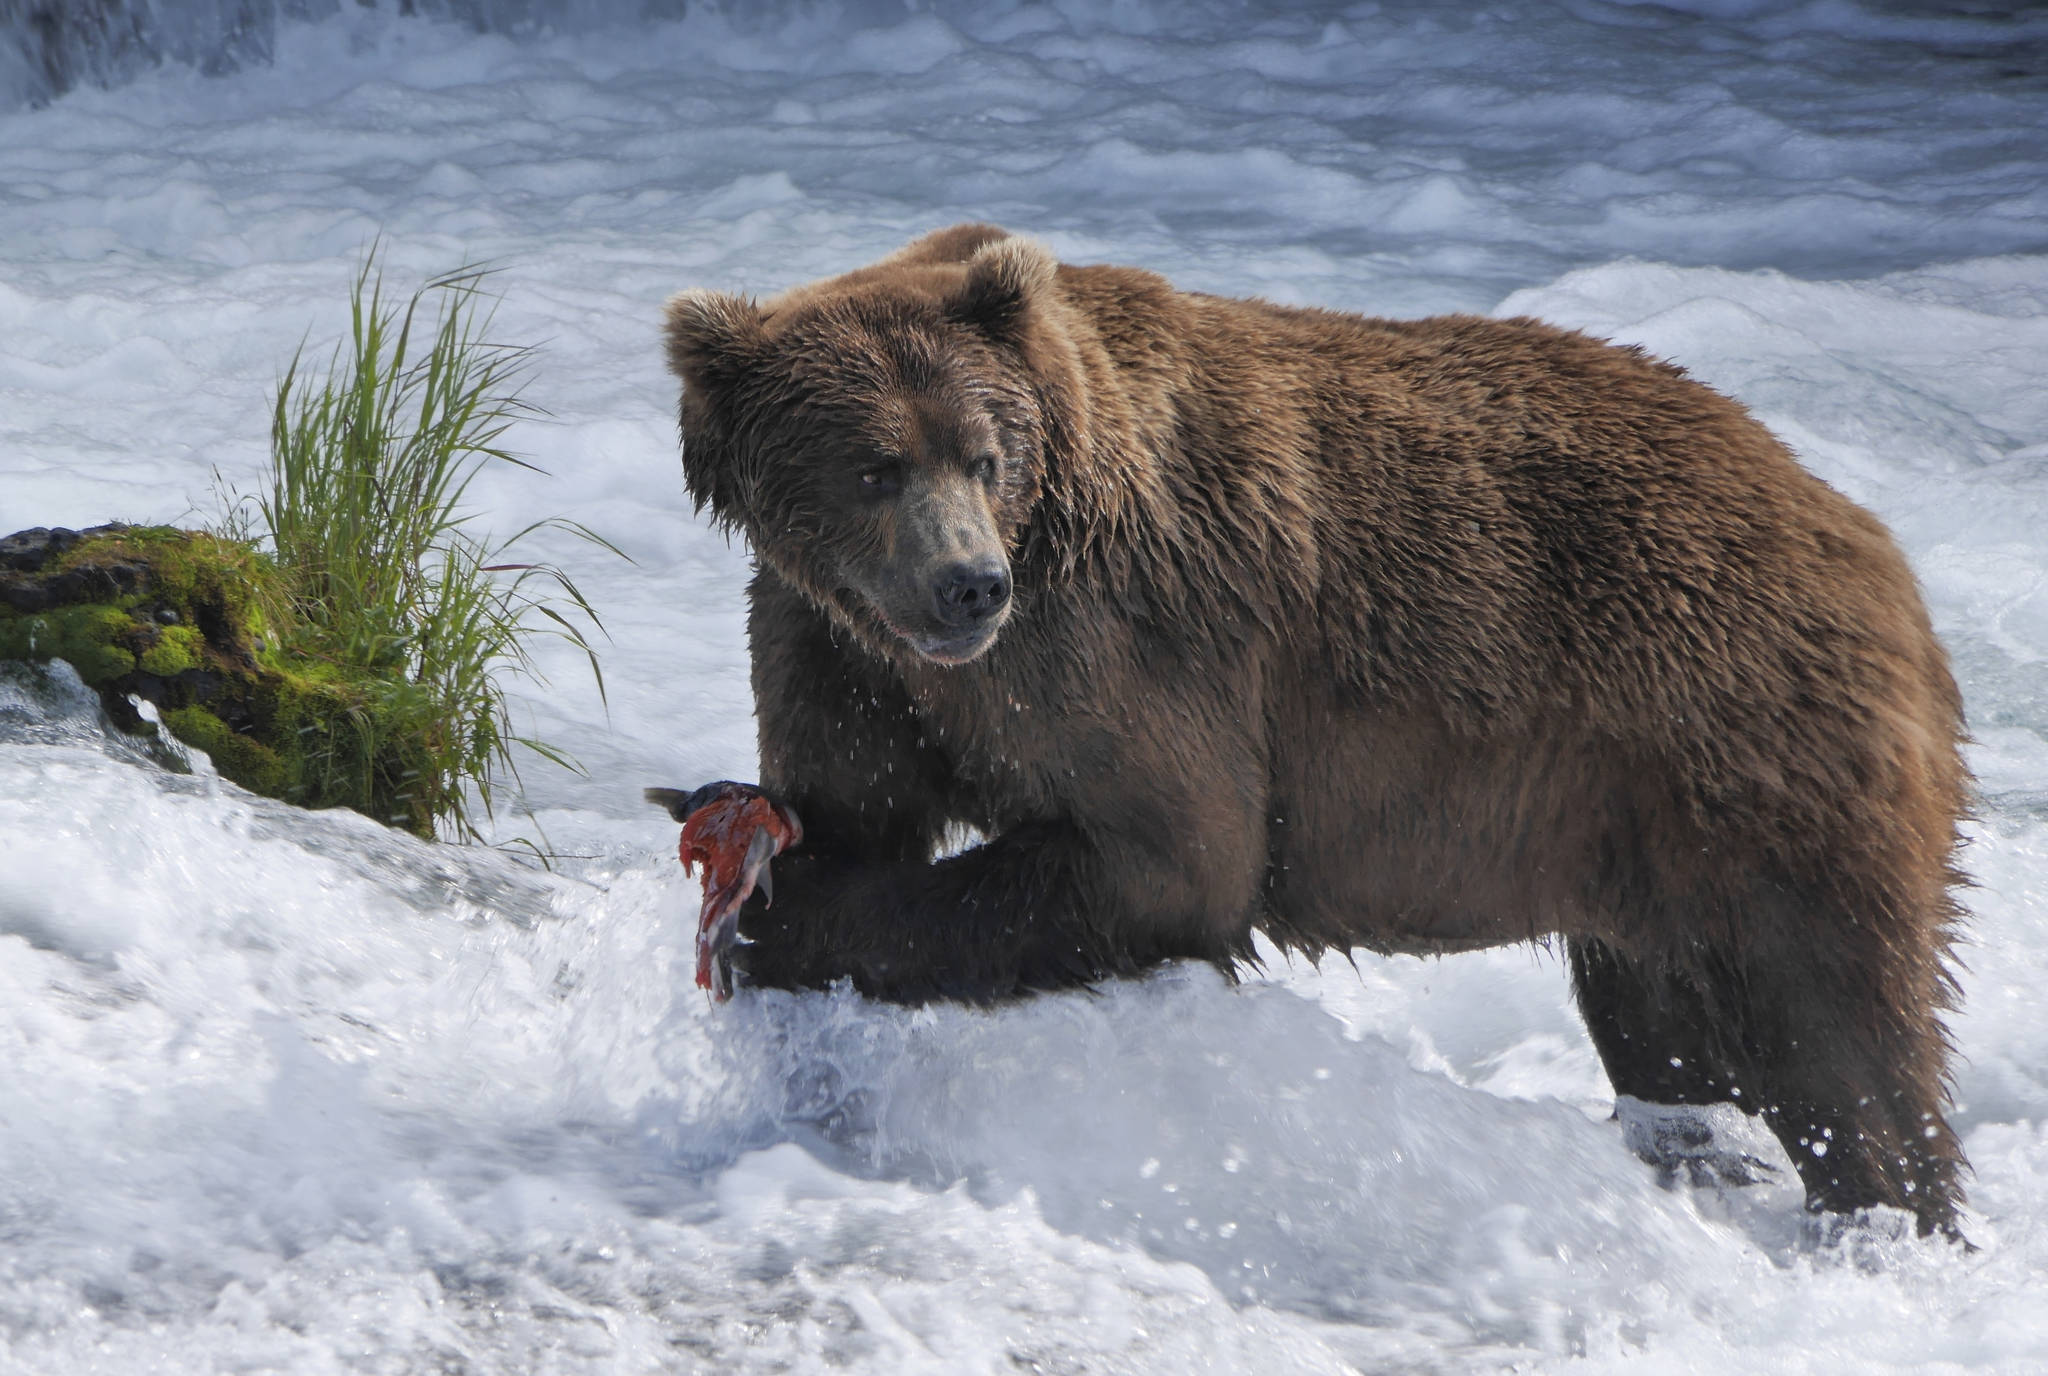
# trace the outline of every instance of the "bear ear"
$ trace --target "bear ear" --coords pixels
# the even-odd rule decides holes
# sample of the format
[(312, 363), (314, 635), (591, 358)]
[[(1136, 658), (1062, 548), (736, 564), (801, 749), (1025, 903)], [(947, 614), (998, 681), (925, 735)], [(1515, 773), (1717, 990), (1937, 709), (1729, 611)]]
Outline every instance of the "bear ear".
[(739, 296), (696, 288), (671, 297), (666, 308), (666, 341), (669, 366), (683, 382), (681, 417), (684, 432), (683, 463), (685, 482), (700, 511), (708, 505), (728, 532), (742, 527), (757, 485), (743, 457), (745, 450), (732, 441), (729, 401), (733, 386), (759, 366), (767, 348), (763, 313), (752, 301)]
[(1008, 237), (983, 245), (967, 261), (964, 283), (949, 304), (952, 315), (992, 336), (1003, 337), (1015, 331), (1035, 298), (1051, 287), (1057, 268), (1057, 260), (1047, 246), (1026, 238)]
[(669, 299), (666, 308), (666, 339), (669, 367), (692, 389), (716, 383), (744, 369), (756, 356), (763, 334), (763, 313), (751, 299), (702, 288), (684, 291)]
[(964, 263), (985, 245), (1012, 237), (1008, 230), (988, 223), (964, 223), (928, 233), (883, 259), (884, 264), (921, 265), (939, 263)]

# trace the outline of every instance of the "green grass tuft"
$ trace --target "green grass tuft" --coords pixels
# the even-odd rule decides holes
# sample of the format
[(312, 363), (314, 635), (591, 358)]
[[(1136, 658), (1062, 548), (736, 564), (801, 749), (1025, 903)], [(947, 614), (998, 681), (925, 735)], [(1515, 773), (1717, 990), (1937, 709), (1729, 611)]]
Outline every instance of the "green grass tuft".
[(368, 780), (358, 809), (425, 834), (481, 840), (475, 804), (490, 816), (501, 777), (517, 778), (516, 747), (575, 769), (565, 752), (513, 730), (504, 685), (509, 674), (539, 678), (532, 652), (538, 636), (564, 637), (584, 653), (602, 698), (604, 681), (589, 632), (603, 629), (589, 602), (560, 567), (514, 558), (512, 548), (542, 531), (560, 531), (618, 554), (618, 549), (578, 522), (551, 518), (500, 539), (479, 527), (463, 499), (480, 470), (493, 462), (533, 468), (503, 444), (513, 423), (539, 413), (518, 396), (533, 353), (489, 338), (495, 302), (481, 290), (487, 271), (470, 266), (431, 281), (402, 300), (387, 296), (373, 247), (351, 290), (351, 330), (320, 379), (309, 375), (302, 347), (278, 387), (273, 413), (269, 484), (249, 517), (246, 502), (232, 509), (229, 525), (270, 541), (281, 575), (287, 605), (267, 609), (281, 653), (307, 669), (325, 663), (370, 695), (347, 725), (308, 742), (312, 775)]

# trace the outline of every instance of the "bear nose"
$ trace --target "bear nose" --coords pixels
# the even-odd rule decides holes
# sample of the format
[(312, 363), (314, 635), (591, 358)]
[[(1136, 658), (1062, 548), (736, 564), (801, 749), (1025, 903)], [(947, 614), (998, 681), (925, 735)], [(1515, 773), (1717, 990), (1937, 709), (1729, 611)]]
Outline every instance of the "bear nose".
[(952, 564), (940, 572), (933, 585), (935, 608), (939, 619), (948, 626), (962, 627), (990, 616), (1009, 599), (1010, 585), (1006, 567), (998, 562), (967, 563)]

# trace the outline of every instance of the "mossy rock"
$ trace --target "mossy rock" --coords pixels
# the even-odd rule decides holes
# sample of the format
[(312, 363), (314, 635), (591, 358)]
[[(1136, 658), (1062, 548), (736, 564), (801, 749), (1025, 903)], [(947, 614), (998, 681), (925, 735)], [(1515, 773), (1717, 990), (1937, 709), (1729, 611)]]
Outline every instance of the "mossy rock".
[(207, 753), (221, 774), (251, 791), (309, 807), (344, 806), (431, 838), (436, 814), (455, 784), (434, 767), (430, 727), (415, 705), (419, 696), (402, 681), (353, 670), (294, 649), (281, 582), (272, 561), (246, 543), (174, 528), (107, 525), (88, 530), (36, 529), (0, 538), (0, 660), (67, 661), (99, 695), (116, 724), (138, 734), (153, 730), (132, 700), (149, 702), (176, 738)]

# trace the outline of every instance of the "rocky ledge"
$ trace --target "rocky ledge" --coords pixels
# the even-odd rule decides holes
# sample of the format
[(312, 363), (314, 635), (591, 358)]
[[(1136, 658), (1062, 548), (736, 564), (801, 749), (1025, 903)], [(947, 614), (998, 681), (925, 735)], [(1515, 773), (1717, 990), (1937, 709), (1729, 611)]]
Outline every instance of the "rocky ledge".
[(345, 805), (426, 837), (434, 834), (431, 812), (420, 795), (424, 743), (410, 738), (379, 705), (390, 701), (392, 685), (288, 649), (273, 630), (290, 616), (270, 559), (247, 544), (202, 532), (109, 523), (84, 530), (37, 527), (0, 538), (0, 661), (66, 661), (96, 691), (116, 725), (140, 735), (155, 730), (137, 705), (145, 702), (178, 740), (206, 752), (222, 775), (252, 791), (310, 807)]

